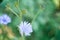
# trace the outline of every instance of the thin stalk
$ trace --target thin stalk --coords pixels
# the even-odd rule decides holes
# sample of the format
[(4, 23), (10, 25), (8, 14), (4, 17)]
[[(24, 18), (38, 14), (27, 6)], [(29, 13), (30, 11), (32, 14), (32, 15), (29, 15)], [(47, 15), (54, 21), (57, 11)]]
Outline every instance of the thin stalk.
[(25, 36), (21, 36), (22, 38), (22, 40), (25, 40)]
[(19, 0), (17, 0), (16, 10), (17, 9), (19, 13), (19, 16), (21, 22), (22, 20), (22, 13), (20, 9), (19, 2)]
[(6, 6), (10, 11), (18, 17), (19, 17), (16, 12), (14, 12), (12, 8)]
[(35, 20), (39, 14), (40, 13), (40, 9), (34, 17), (32, 21), (32, 24), (34, 20), (35, 22)]

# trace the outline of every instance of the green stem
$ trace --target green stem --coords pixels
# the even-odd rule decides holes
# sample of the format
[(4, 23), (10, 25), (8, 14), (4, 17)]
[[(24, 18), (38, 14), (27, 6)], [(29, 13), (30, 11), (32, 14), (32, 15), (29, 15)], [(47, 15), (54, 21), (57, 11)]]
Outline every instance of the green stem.
[(5, 6), (12, 12), (14, 13), (12, 14), (14, 14), (18, 17), (19, 17), (16, 12), (13, 11), (13, 9), (10, 9), (12, 8)]
[(32, 24), (34, 20), (35, 22), (35, 20), (39, 14), (40, 13), (40, 9), (34, 17), (32, 21)]
[(20, 19), (22, 22), (22, 13), (19, 7), (17, 9), (19, 12)]
[(22, 40), (25, 40), (25, 36), (22, 36)]
[(19, 12), (20, 21), (22, 21), (22, 13), (19, 6), (19, 0), (16, 2), (18, 2), (17, 7), (16, 7)]

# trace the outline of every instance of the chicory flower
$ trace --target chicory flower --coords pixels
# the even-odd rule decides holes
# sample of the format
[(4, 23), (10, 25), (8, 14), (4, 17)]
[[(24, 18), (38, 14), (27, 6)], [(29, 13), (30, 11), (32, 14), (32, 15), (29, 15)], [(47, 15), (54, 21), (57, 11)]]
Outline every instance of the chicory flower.
[(30, 36), (31, 34), (29, 33), (33, 32), (32, 27), (32, 25), (30, 23), (26, 22), (20, 22), (22, 23), (18, 26), (20, 31), (20, 33), (23, 37), (23, 33), (25, 36)]
[(11, 22), (11, 19), (8, 15), (4, 14), (0, 16), (0, 24), (2, 24), (6, 25)]

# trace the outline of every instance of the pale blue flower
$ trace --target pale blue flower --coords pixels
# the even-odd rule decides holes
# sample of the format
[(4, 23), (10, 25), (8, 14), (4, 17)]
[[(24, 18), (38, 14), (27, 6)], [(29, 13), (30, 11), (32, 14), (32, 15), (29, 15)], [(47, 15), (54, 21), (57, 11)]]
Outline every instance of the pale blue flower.
[(5, 24), (6, 25), (11, 22), (11, 18), (9, 16), (5, 14), (4, 14), (0, 16), (0, 24)]
[(29, 33), (33, 32), (32, 27), (32, 25), (30, 23), (26, 22), (20, 22), (22, 23), (18, 26), (20, 31), (20, 33), (23, 37), (23, 33), (25, 36), (30, 36), (31, 34)]

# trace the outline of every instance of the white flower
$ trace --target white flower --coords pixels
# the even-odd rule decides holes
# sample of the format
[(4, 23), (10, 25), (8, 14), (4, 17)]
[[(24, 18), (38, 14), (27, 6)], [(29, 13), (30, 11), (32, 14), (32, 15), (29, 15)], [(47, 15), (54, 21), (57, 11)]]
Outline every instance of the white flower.
[(33, 32), (32, 27), (32, 25), (30, 23), (26, 22), (20, 22), (22, 23), (18, 26), (20, 31), (20, 33), (23, 37), (23, 33), (25, 36), (30, 36), (31, 34), (29, 33)]
[(4, 13), (1, 17), (0, 15), (0, 24), (5, 24), (5, 25), (11, 22), (11, 20), (9, 16), (5, 14)]

